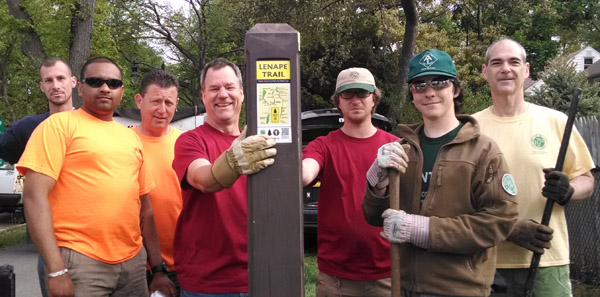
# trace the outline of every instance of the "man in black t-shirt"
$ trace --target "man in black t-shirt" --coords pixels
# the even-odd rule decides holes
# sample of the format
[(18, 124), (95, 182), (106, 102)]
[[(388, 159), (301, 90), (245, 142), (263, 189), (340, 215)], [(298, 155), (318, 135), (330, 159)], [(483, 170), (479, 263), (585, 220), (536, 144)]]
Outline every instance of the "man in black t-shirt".
[(11, 125), (7, 127), (6, 133), (0, 135), (0, 158), (12, 164), (16, 164), (24, 151), (27, 142), (31, 134), (38, 125), (50, 115), (55, 113), (72, 109), (72, 90), (76, 86), (77, 80), (72, 74), (71, 70), (68, 64), (65, 60), (58, 58), (48, 58), (42, 64), (40, 71), (40, 88), (47, 98), (49, 107), (49, 112), (38, 115), (27, 116), (15, 122)]

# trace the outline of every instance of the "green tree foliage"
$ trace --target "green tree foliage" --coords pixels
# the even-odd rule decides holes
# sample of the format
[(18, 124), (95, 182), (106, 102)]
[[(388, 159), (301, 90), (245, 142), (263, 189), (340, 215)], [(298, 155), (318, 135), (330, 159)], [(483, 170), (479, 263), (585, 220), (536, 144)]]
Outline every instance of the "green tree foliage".
[(579, 50), (582, 44), (588, 44), (597, 49), (600, 48), (600, 16), (600, 1), (580, 0), (555, 0), (553, 2), (556, 9), (559, 20), (558, 25), (558, 33), (560, 45), (563, 54)]
[(9, 124), (28, 114), (35, 114), (47, 111), (47, 104), (37, 84), (39, 78), (36, 70), (31, 64), (30, 60), (21, 53), (20, 43), (22, 39), (27, 35), (20, 29), (28, 25), (25, 21), (17, 19), (9, 14), (9, 9), (6, 1), (1, 1), (0, 6), (0, 45), (0, 116)]
[(581, 88), (582, 92), (579, 103), (578, 110), (580, 116), (593, 115), (600, 113), (600, 84), (596, 82), (590, 83), (585, 72), (576, 72), (574, 65), (567, 57), (560, 57), (550, 62), (541, 75), (544, 84), (531, 95), (527, 97), (528, 101), (568, 113), (574, 88)]
[(384, 98), (377, 111), (386, 115), (389, 107), (396, 99), (394, 92), (398, 83), (398, 54), (402, 44), (404, 24), (399, 21), (403, 18), (400, 1), (301, 1), (293, 2), (278, 0), (270, 1), (246, 1), (243, 11), (251, 16), (254, 22), (286, 22), (301, 33), (301, 72), (302, 110), (330, 107), (334, 105), (330, 99), (335, 89), (335, 82), (338, 74), (341, 70), (352, 67), (367, 67), (375, 76), (377, 86), (382, 90)]
[(240, 21), (245, 12), (236, 10), (239, 6), (237, 2), (200, 0), (185, 0), (186, 4), (184, 9), (175, 10), (168, 4), (163, 5), (154, 0), (137, 0), (133, 1), (122, 1), (122, 6), (128, 15), (132, 16), (127, 24), (131, 26), (139, 26), (140, 30), (137, 38), (148, 40), (157, 45), (166, 60), (168, 70), (178, 76), (181, 85), (180, 96), (183, 105), (201, 105), (200, 74), (203, 67), (207, 62), (218, 57), (225, 57), (239, 65), (243, 64), (243, 31), (245, 35), (246, 27), (242, 30), (234, 20)]
[[(476, 1), (471, 0), (463, 1), (444, 1), (448, 6), (453, 7), (453, 20), (460, 30), (460, 40), (467, 48), (473, 46), (479, 47), (488, 45), (501, 36), (510, 37), (520, 42), (528, 52), (528, 58), (531, 68), (533, 77), (544, 68), (547, 62), (558, 54), (559, 42), (553, 39), (557, 33), (557, 28), (559, 20), (556, 9), (555, 2), (551, 0), (503, 0), (499, 1), (493, 0)], [(479, 52), (479, 56), (483, 56), (485, 49)]]
[[(377, 111), (387, 115), (391, 107), (399, 107), (400, 113), (393, 112), (392, 119), (401, 122), (419, 121), (417, 112), (406, 102), (399, 61), (411, 55), (402, 54), (407, 15), (400, 0), (289, 1), (277, 0), (186, 0), (182, 10), (172, 9), (168, 1), (148, 0), (97, 0), (95, 9), (91, 56), (105, 55), (115, 59), (123, 69), (126, 90), (123, 106), (133, 106), (133, 96), (139, 87), (139, 80), (145, 72), (163, 65), (180, 78), (182, 87), (180, 93), (183, 105), (201, 104), (199, 75), (204, 64), (217, 57), (226, 57), (243, 67), (244, 63), (243, 47), (246, 31), (258, 23), (288, 23), (301, 33), (301, 86), (303, 110), (334, 106), (330, 99), (334, 90), (336, 77), (340, 70), (350, 67), (364, 67), (371, 70), (384, 97)], [(471, 113), (490, 105), (489, 90), (480, 73), (486, 47), (501, 36), (511, 37), (522, 43), (526, 48), (533, 78), (559, 53), (566, 54), (579, 49), (584, 44), (600, 47), (597, 24), (600, 2), (587, 0), (417, 0), (418, 23), (415, 53), (431, 47), (445, 50), (454, 58), (466, 97), (463, 113)], [(79, 0), (8, 0), (0, 2), (0, 60), (0, 116), (10, 120), (45, 111), (45, 99), (39, 90), (37, 69), (19, 49), (31, 28), (40, 38), (45, 55), (69, 58), (72, 20), (77, 13)], [(13, 18), (9, 13), (7, 3), (21, 3), (31, 20)], [(138, 77), (130, 77), (134, 61), (138, 66)]]
[[(129, 9), (129, 1), (118, 1), (99, 2), (96, 7), (95, 22), (92, 43), (92, 56), (106, 56), (115, 60), (119, 65), (123, 71), (125, 90), (121, 107), (135, 107), (134, 96), (139, 90), (139, 84), (143, 75), (154, 68), (160, 69), (163, 63), (161, 56), (161, 51), (152, 47), (148, 39), (144, 38), (145, 29), (142, 25), (143, 15), (137, 11), (133, 11)], [(132, 74), (134, 61), (138, 67), (136, 74)]]
[[(0, 41), (0, 73), (6, 74), (2, 79), (2, 100), (0, 100), (0, 115), (11, 122), (26, 115), (37, 114), (47, 111), (46, 98), (38, 87), (39, 77), (38, 70), (39, 66), (35, 61), (31, 45), (23, 46), (21, 42), (32, 34), (38, 36), (43, 50), (43, 57), (60, 57), (68, 61), (81, 63), (92, 56), (107, 56), (114, 59), (121, 67), (124, 73), (125, 93), (122, 106), (134, 106), (133, 96), (137, 88), (130, 78), (131, 64), (127, 58), (131, 52), (149, 61), (160, 61), (158, 54), (148, 45), (145, 39), (135, 38), (136, 34), (127, 34), (135, 31), (139, 26), (125, 26), (123, 20), (130, 16), (123, 15), (119, 1), (107, 0), (90, 1), (76, 0), (43, 0), (29, 1), (10, 0), (0, 2), (0, 33), (3, 37)], [(78, 34), (90, 34), (75, 30), (79, 22), (88, 20), (89, 16), (82, 12), (83, 5), (94, 4), (92, 37), (89, 45), (89, 54), (80, 46), (76, 46)], [(16, 19), (14, 8), (26, 13), (26, 18)], [(13, 4), (13, 10), (10, 14), (8, 3)], [(73, 74), (79, 78), (79, 71), (74, 69)], [(127, 24), (135, 23), (128, 20)], [(7, 61), (6, 65), (1, 61)]]

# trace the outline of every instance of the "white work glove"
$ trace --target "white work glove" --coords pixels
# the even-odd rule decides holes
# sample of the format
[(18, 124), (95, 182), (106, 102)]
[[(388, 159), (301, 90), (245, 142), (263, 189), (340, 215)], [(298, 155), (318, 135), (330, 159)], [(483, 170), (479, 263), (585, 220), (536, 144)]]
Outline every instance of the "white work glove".
[(409, 242), (415, 245), (423, 248), (427, 248), (429, 231), (429, 217), (408, 214), (402, 210), (387, 209), (383, 212), (382, 217), (384, 220), (383, 227), (384, 231), (380, 235), (393, 243), (402, 243)]
[(257, 172), (273, 164), (275, 159), (271, 158), (276, 155), (275, 141), (264, 135), (253, 135), (246, 138), (246, 128), (241, 135), (235, 139), (230, 147), (216, 159), (212, 167), (212, 173), (216, 181), (225, 188), (230, 188), (237, 179), (243, 174), (249, 175)]
[(388, 167), (404, 173), (407, 167), (408, 157), (406, 153), (411, 147), (407, 144), (403, 144), (401, 145), (399, 141), (389, 143), (385, 144), (378, 149), (377, 157), (367, 172), (366, 177), (369, 184), (372, 187), (380, 190), (385, 188), (389, 185), (388, 172)]

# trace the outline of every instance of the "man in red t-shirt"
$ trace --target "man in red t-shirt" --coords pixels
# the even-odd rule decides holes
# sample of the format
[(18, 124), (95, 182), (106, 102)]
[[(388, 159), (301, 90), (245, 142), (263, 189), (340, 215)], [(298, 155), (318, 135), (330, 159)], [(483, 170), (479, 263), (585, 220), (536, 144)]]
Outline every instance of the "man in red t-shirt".
[(224, 59), (220, 58), (206, 64), (201, 74), (202, 99), (206, 109), (206, 123), (181, 135), (175, 145), (175, 154), (173, 166), (181, 185), (183, 202), (183, 208), (177, 223), (174, 242), (174, 259), (182, 297), (205, 296), (223, 296), (222, 294), (248, 295), (247, 216), (247, 182), (246, 175), (255, 173), (275, 163), (272, 157), (276, 154), (275, 141), (263, 135), (246, 136), (239, 128), (239, 118), (244, 98), (241, 73), (236, 65)]
[(377, 150), (381, 145), (397, 140), (396, 136), (376, 128), (371, 121), (371, 117), (381, 96), (370, 71), (364, 68), (350, 68), (340, 72), (337, 79), (336, 90), (332, 97), (333, 102), (343, 116), (345, 122), (341, 128), (311, 142), (303, 151), (302, 172), (303, 186), (308, 185), (317, 179), (321, 181), (319, 196), (318, 229), (318, 264), (319, 268), (317, 296), (390, 296), (391, 291), (389, 243), (378, 234), (384, 229), (369, 225), (362, 216), (361, 203), (366, 183), (366, 173), (377, 155)]

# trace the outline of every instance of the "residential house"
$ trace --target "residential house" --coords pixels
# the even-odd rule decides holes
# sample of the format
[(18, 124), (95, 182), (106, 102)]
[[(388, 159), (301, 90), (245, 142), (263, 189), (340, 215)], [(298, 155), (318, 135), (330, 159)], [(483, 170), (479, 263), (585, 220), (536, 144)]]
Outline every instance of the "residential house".
[[(577, 72), (587, 71), (591, 80), (595, 77), (596, 81), (600, 80), (600, 64), (597, 62), (600, 62), (600, 52), (590, 46), (586, 46), (586, 47), (577, 51), (571, 53), (567, 56), (570, 62), (573, 62), (575, 66)], [(526, 94), (532, 94), (535, 90), (540, 88), (544, 84), (542, 80), (535, 81), (529, 78), (525, 81), (524, 88)]]

